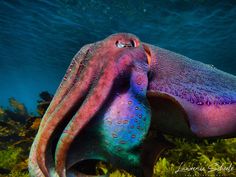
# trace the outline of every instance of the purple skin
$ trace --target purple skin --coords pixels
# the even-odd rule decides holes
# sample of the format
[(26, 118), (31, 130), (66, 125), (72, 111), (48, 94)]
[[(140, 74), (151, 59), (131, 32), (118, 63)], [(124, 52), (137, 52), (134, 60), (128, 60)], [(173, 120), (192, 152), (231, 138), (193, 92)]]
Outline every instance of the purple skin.
[(93, 159), (105, 161), (136, 175), (148, 177), (152, 176), (152, 171), (156, 158), (164, 148), (163, 144), (154, 137), (149, 136), (149, 132), (162, 133), (185, 137), (213, 138), (218, 137), (227, 138), (236, 136), (236, 77), (210, 66), (164, 49), (141, 42), (137, 37), (131, 34), (122, 33), (112, 35), (102, 41), (84, 46), (73, 59), (70, 66), (47, 111), (44, 116), (37, 135), (31, 149), (29, 160), (29, 170), (32, 177), (45, 177), (85, 176), (71, 167), (85, 160)]

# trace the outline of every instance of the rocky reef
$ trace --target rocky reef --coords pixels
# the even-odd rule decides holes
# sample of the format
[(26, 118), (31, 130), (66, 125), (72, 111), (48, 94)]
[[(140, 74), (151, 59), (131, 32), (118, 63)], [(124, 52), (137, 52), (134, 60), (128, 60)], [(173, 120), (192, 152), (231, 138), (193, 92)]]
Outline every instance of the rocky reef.
[[(173, 143), (175, 147), (164, 152), (157, 162), (154, 168), (154, 177), (165, 177), (199, 176), (236, 176), (236, 138), (227, 139), (205, 140), (187, 140), (183, 138), (177, 138), (165, 135), (166, 139)], [(39, 94), (39, 99), (37, 102), (37, 112), (38, 116), (28, 113), (27, 108), (20, 102), (13, 98), (9, 98), (9, 107), (7, 108), (0, 107), (0, 177), (24, 177), (29, 176), (27, 168), (28, 158), (30, 148), (44, 114), (52, 99), (52, 95), (45, 91)], [(98, 173), (105, 172), (109, 169), (113, 173), (109, 176), (118, 177), (132, 176), (126, 172), (118, 169), (115, 169), (102, 163), (97, 164)]]

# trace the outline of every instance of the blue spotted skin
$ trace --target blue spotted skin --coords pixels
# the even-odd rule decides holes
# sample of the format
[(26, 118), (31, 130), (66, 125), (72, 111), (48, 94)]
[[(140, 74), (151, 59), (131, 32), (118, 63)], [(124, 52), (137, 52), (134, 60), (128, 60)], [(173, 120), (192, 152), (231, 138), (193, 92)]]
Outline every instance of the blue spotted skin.
[(148, 81), (147, 75), (145, 72), (148, 66), (146, 64), (134, 63), (138, 66), (133, 71), (129, 79), (129, 83), (127, 88), (121, 88), (115, 85), (115, 87), (113, 95), (106, 105), (101, 111), (88, 125), (84, 132), (79, 135), (77, 139), (73, 144), (69, 153), (68, 161), (67, 163), (70, 167), (77, 162), (83, 159), (96, 159), (105, 161), (110, 163), (114, 166), (124, 169), (138, 176), (142, 176), (141, 152), (140, 148), (147, 135), (151, 121), (151, 110), (146, 96)]
[(148, 103), (143, 101), (141, 103), (132, 93), (128, 93), (120, 95), (120, 97), (115, 100), (111, 106), (109, 110), (104, 117), (104, 124), (101, 131), (103, 132), (105, 141), (107, 141), (109, 145), (108, 148), (111, 152), (114, 150), (122, 154), (122, 150), (129, 150), (139, 145), (143, 141), (146, 134), (150, 125), (150, 111), (148, 107)]
[(124, 159), (128, 157), (129, 163), (138, 164), (140, 161), (140, 157), (135, 154), (128, 154), (135, 148), (139, 146), (144, 139), (147, 134), (150, 124), (151, 118), (151, 114), (148, 103), (146, 99), (146, 89), (145, 82), (143, 82), (143, 76), (131, 76), (133, 77), (130, 82), (131, 87), (128, 89), (127, 93), (122, 93), (118, 94), (117, 98), (113, 101), (108, 110), (104, 115), (103, 124), (100, 131), (102, 132), (104, 139), (107, 144), (107, 148), (110, 153), (115, 154), (119, 156)]
[(149, 91), (155, 90), (162, 93), (166, 93), (185, 100), (192, 104), (209, 106), (214, 105), (227, 105), (236, 103), (236, 85), (235, 76), (232, 75), (219, 70), (211, 65), (207, 65), (197, 61), (192, 60), (186, 57), (167, 50), (161, 48), (155, 47), (155, 51), (158, 53), (152, 53), (157, 56), (156, 63), (151, 66), (153, 67), (152, 71), (155, 76), (152, 80), (149, 81)]

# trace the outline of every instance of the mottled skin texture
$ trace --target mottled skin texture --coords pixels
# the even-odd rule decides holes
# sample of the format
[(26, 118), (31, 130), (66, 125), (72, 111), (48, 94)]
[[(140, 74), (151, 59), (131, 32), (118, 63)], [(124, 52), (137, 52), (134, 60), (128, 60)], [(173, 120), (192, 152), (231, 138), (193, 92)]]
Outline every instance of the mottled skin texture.
[(55, 95), (41, 123), (38, 133), (32, 146), (29, 161), (29, 170), (32, 177), (83, 176), (76, 167), (84, 161), (92, 159), (105, 161), (116, 167), (124, 169), (138, 176), (152, 177), (152, 169), (156, 159), (165, 146), (162, 140), (156, 136), (160, 132), (178, 136), (207, 138), (212, 137), (235, 137), (236, 133), (236, 77), (221, 71), (213, 67), (190, 59), (181, 55), (142, 42), (132, 34), (121, 33), (110, 36), (102, 41), (84, 46), (73, 59), (64, 78)]

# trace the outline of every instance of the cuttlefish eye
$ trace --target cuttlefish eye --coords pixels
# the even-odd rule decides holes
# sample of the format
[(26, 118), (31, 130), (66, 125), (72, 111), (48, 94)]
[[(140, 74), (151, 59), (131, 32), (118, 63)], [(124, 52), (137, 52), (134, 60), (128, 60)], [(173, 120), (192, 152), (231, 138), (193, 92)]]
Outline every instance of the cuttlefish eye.
[(137, 46), (134, 40), (126, 41), (117, 40), (116, 42), (116, 46), (119, 48), (130, 47), (137, 47)]

